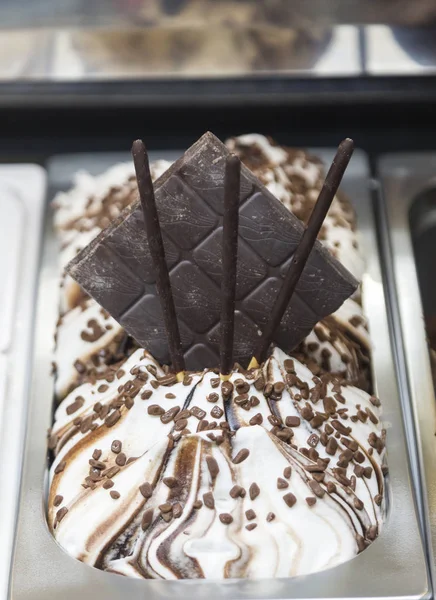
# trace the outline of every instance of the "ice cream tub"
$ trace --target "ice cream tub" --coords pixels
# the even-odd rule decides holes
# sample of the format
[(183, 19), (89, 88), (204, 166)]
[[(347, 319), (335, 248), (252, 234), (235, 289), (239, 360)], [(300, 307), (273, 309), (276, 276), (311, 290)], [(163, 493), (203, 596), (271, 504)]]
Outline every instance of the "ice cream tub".
[(436, 449), (435, 434), (436, 428), (435, 371), (434, 352), (431, 347), (434, 336), (434, 229), (436, 210), (436, 180), (435, 176), (436, 156), (433, 152), (410, 154), (394, 154), (381, 157), (378, 164), (378, 170), (385, 209), (381, 221), (384, 227), (385, 251), (387, 265), (392, 275), (389, 280), (392, 311), (395, 327), (399, 369), (405, 377), (401, 388), (404, 393), (404, 405), (410, 412), (408, 419), (410, 425), (408, 434), (416, 476), (416, 486), (421, 489), (420, 503), (422, 523), (427, 541), (428, 558), (431, 572), (435, 574), (436, 530), (436, 480), (435, 473)]
[[(383, 400), (383, 424), (387, 430), (387, 448), (389, 472), (386, 478), (386, 519), (378, 539), (353, 559), (338, 566), (314, 574), (290, 578), (213, 580), (142, 581), (96, 570), (68, 556), (51, 537), (46, 520), (46, 432), (52, 421), (54, 382), (50, 375), (54, 329), (58, 314), (58, 286), (57, 245), (53, 236), (51, 218), (46, 225), (45, 248), (41, 273), (34, 365), (33, 392), (29, 407), (28, 430), (14, 561), (11, 580), (11, 594), (12, 598), (99, 597), (113, 599), (128, 595), (132, 598), (182, 595), (241, 598), (334, 598), (371, 597), (414, 598), (431, 597), (410, 472), (402, 410), (395, 371), (387, 317), (382, 273), (376, 239), (375, 209), (371, 193), (368, 161), (364, 154), (357, 151), (343, 181), (343, 189), (351, 198), (357, 214), (361, 241), (366, 260), (362, 291), (364, 308), (372, 335), (374, 392)], [(49, 173), (52, 192), (70, 187), (75, 172), (82, 167), (96, 175), (116, 162), (129, 159), (128, 155), (77, 155), (56, 157), (50, 162)], [(333, 150), (314, 150), (327, 164), (333, 157)], [(158, 158), (172, 160), (180, 156), (181, 152), (160, 152)]]

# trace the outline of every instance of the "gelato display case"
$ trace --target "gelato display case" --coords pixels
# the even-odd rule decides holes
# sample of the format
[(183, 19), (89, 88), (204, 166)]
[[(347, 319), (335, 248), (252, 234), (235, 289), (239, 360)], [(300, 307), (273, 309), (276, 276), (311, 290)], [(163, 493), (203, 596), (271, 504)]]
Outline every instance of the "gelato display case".
[[(436, 290), (433, 284), (436, 216), (435, 102), (436, 98), (436, 8), (433, 0), (260, 0), (141, 0), (7, 1), (0, 8), (0, 306), (0, 600), (158, 598), (189, 595), (198, 598), (433, 600), (436, 571), (436, 412)], [(236, 301), (239, 362), (224, 381), (222, 372), (171, 372), (162, 348), (162, 327), (142, 213), (132, 206), (139, 196), (130, 149), (133, 140), (142, 136), (148, 148), (155, 193), (168, 195), (161, 205), (162, 228), (187, 364), (209, 369), (218, 356), (222, 210), (223, 156), (235, 152), (241, 162), (239, 246), (242, 259)], [(282, 348), (249, 370), (246, 345), (259, 337), (293, 258), (296, 231), (303, 235), (339, 140), (352, 136), (357, 147), (318, 238), (316, 246), (275, 341)], [(224, 154), (191, 163), (196, 141), (207, 132)], [(71, 275), (77, 264), (91, 264), (83, 290)], [(345, 280), (349, 296), (339, 308), (326, 308)], [(305, 332), (293, 347), (286, 347), (289, 331)], [(123, 311), (105, 295), (114, 289), (123, 302)], [(145, 337), (130, 335), (144, 321)], [(276, 211), (266, 215), (259, 197)], [(176, 162), (189, 147), (186, 163)]]
[[(64, 597), (91, 597), (101, 593), (106, 598), (118, 598), (126, 594), (138, 598), (147, 595), (165, 597), (172, 593), (183, 594), (187, 588), (191, 594), (218, 597), (224, 593), (236, 598), (246, 596), (262, 598), (296, 597), (307, 598), (325, 597), (338, 598), (360, 597), (413, 598), (430, 598), (430, 583), (427, 578), (424, 546), (419, 527), (419, 514), (416, 510), (413, 467), (409, 472), (408, 452), (403, 421), (403, 410), (394, 368), (394, 351), (391, 345), (383, 282), (385, 276), (383, 272), (376, 240), (376, 218), (377, 207), (372, 203), (371, 190), (372, 186), (367, 157), (357, 150), (343, 183), (342, 191), (349, 196), (357, 216), (358, 230), (357, 237), (364, 264), (357, 260), (351, 261), (349, 266), (362, 282), (362, 295), (363, 309), (368, 321), (371, 344), (372, 383), (362, 383), (366, 388), (368, 384), (383, 401), (383, 425), (386, 429), (386, 443), (389, 471), (383, 467), (385, 485), (384, 500), (381, 495), (376, 502), (381, 501), (385, 515), (378, 538), (363, 551), (350, 560), (332, 568), (308, 575), (261, 579), (253, 585), (253, 580), (233, 579), (226, 583), (203, 581), (161, 581), (167, 577), (158, 574), (157, 581), (139, 581), (140, 573), (153, 573), (151, 579), (155, 579), (160, 570), (158, 566), (151, 567), (152, 557), (140, 559), (141, 567), (126, 566), (129, 561), (129, 551), (120, 550), (122, 559), (127, 561), (123, 578), (116, 574), (121, 565), (119, 560), (112, 563), (114, 556), (110, 549), (103, 561), (92, 559), (93, 553), (88, 553), (88, 543), (99, 537), (98, 533), (90, 537), (82, 552), (70, 538), (81, 524), (77, 523), (69, 530), (67, 511), (62, 505), (67, 488), (52, 491), (47, 501), (48, 474), (44, 474), (47, 459), (46, 432), (52, 421), (53, 407), (53, 392), (52, 362), (53, 335), (47, 332), (54, 332), (59, 313), (58, 287), (59, 283), (59, 258), (56, 241), (53, 235), (52, 214), (48, 213), (44, 238), (44, 249), (40, 276), (33, 372), (32, 391), (28, 406), (29, 411), (16, 543), (11, 574), (11, 598), (39, 598), (43, 593), (46, 598), (57, 597), (61, 592)], [(48, 178), (51, 197), (59, 190), (69, 190), (74, 183), (74, 174), (85, 169), (89, 172), (88, 179), (77, 180), (75, 191), (67, 195), (57, 196), (57, 206), (80, 217), (79, 206), (86, 206), (86, 194), (90, 194), (89, 198), (95, 198), (95, 184), (102, 186), (99, 193), (104, 205), (104, 198), (116, 198), (112, 195), (104, 196), (104, 186), (108, 186), (108, 190), (114, 189), (116, 174), (113, 170), (104, 175), (106, 169), (120, 163), (128, 165), (129, 155), (88, 155), (55, 156), (49, 163)], [(65, 469), (69, 469), (70, 452), (62, 458), (76, 436), (73, 430), (65, 435), (61, 428), (59, 441), (53, 447), (58, 447), (60, 452), (51, 470), (50, 479), (63, 476)], [(73, 386), (73, 392), (60, 404), (56, 413), (62, 426), (62, 406), (67, 404), (67, 414), (75, 415), (82, 401), (75, 400), (69, 409), (70, 403), (77, 393), (83, 394), (88, 383), (80, 388), (80, 378)], [(365, 437), (370, 430), (366, 422), (379, 423), (373, 411), (361, 414), (359, 408), (355, 420), (363, 429), (362, 433)], [(68, 344), (71, 348), (64, 348), (58, 356), (58, 374), (60, 368), (64, 369), (66, 360), (74, 360), (74, 351), (77, 347), (72, 337)], [(332, 219), (332, 250), (347, 255), (353, 250), (346, 251), (347, 243), (343, 240), (344, 247), (334, 246), (335, 228), (342, 226), (338, 216)], [(181, 151), (163, 151), (150, 155), (151, 159), (171, 161), (180, 156)], [(69, 328), (71, 337), (73, 333), (68, 321), (58, 322), (58, 344), (65, 344), (63, 329)], [(328, 164), (333, 156), (333, 151), (317, 149), (311, 152)], [(94, 494), (94, 484), (84, 484), (83, 494)], [(191, 538), (190, 528), (182, 515), (181, 523), (185, 526), (186, 541)], [(66, 226), (69, 220), (56, 218), (57, 228)], [(128, 172), (124, 166), (124, 174), (120, 173), (118, 179), (128, 181)], [(46, 509), (51, 515), (49, 532), (45, 514)], [(129, 537), (130, 526), (126, 528), (119, 538)], [(138, 411), (145, 403), (137, 396), (134, 403), (139, 403)], [(260, 517), (263, 505), (253, 505)], [(257, 143), (261, 136), (254, 136), (254, 158)], [(343, 433), (348, 432), (338, 421), (334, 421)], [(57, 392), (61, 398), (66, 394), (58, 385)], [(369, 395), (359, 390), (363, 403)], [(340, 482), (336, 485), (348, 485), (338, 472)], [(224, 502), (216, 489), (215, 494), (216, 501)], [(203, 515), (210, 509), (203, 506), (198, 509)], [(81, 558), (82, 563), (66, 553), (66, 548), (77, 558)], [(123, 448), (128, 453), (129, 443), (124, 439)], [(45, 574), (49, 569), (53, 573), (48, 582)], [(78, 234), (83, 235), (82, 225), (78, 221)], [(357, 458), (355, 473), (359, 472), (360, 458)], [(177, 570), (175, 557), (169, 568)], [(351, 388), (343, 387), (343, 394), (351, 393)], [(117, 475), (112, 469), (111, 473), (118, 486)], [(109, 573), (93, 568), (89, 565), (99, 566)], [(116, 489), (117, 496), (113, 496), (111, 502), (119, 499), (119, 493)], [(358, 512), (363, 508), (363, 504), (357, 502)], [(244, 548), (244, 542), (238, 540), (238, 547)], [(291, 173), (289, 186), (295, 185)], [(372, 500), (365, 510), (371, 512)], [(250, 496), (254, 504), (255, 496), (250, 490)], [(69, 508), (74, 515), (74, 501)], [(323, 457), (322, 444), (317, 448)], [(80, 358), (81, 364), (86, 364), (86, 358)], [(33, 567), (37, 557), (39, 563), (37, 568)], [(85, 435), (88, 430), (79, 424)], [(137, 577), (130, 577), (137, 568)], [(65, 280), (62, 297), (67, 289)], [(274, 181), (266, 184), (274, 188)], [(270, 536), (266, 528), (263, 536)], [(298, 161), (298, 155), (294, 158), (285, 159)], [(29, 544), (28, 539), (29, 533), (33, 541)], [(322, 506), (321, 493), (318, 502)], [(87, 310), (84, 305), (78, 310)], [(125, 493), (121, 490), (121, 501)], [(97, 380), (96, 387), (102, 387)], [(149, 391), (143, 398), (149, 398)], [(107, 457), (104, 452), (100, 459)], [(191, 532), (193, 537), (200, 534)], [(253, 408), (253, 416), (258, 409)], [(132, 459), (132, 467), (137, 459)], [(49, 507), (53, 501), (55, 508)], [(374, 399), (375, 407), (379, 403)], [(360, 436), (356, 431), (356, 440)], [(61, 256), (61, 263), (66, 259)], [(242, 420), (245, 413), (242, 409)], [(52, 534), (57, 538), (57, 544)]]
[[(206, 104), (221, 99), (227, 103), (264, 102), (277, 96), (289, 99), (317, 93), (320, 102), (327, 93), (343, 98), (351, 92), (364, 98), (396, 96), (399, 91), (418, 94), (416, 80), (405, 83), (405, 79), (433, 75), (436, 63), (436, 50), (433, 44), (436, 14), (433, 2), (426, 0), (415, 1), (391, 0), (383, 2), (358, 0), (291, 2), (265, 0), (261, 2), (212, 0), (105, 2), (85, 3), (79, 0), (60, 2), (53, 11), (50, 2), (4, 2), (0, 8), (0, 42), (2, 49), (0, 64), (1, 103), (5, 105), (50, 104), (112, 104), (115, 94), (119, 103), (161, 103), (192, 102)], [(228, 97), (229, 85), (233, 91), (231, 101)], [(395, 79), (404, 78), (403, 85)]]
[(391, 269), (390, 287), (393, 306), (393, 316), (395, 320), (400, 372), (404, 375), (403, 391), (411, 406), (411, 419), (416, 425), (416, 438), (411, 440), (411, 447), (415, 448), (417, 471), (421, 479), (421, 488), (425, 534), (428, 541), (430, 566), (433, 577), (435, 570), (436, 528), (435, 469), (436, 444), (435, 383), (434, 324), (434, 223), (435, 197), (434, 193), (436, 158), (434, 154), (428, 153), (402, 154), (381, 156), (378, 166), (381, 188), (386, 202), (383, 220), (386, 230), (386, 256)]

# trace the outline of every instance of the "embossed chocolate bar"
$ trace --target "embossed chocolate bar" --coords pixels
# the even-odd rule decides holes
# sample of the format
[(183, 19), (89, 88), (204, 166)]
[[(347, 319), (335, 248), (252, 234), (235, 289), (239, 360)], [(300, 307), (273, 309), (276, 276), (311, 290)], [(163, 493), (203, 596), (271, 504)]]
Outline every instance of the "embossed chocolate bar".
[[(212, 133), (206, 133), (155, 182), (155, 194), (187, 368), (191, 370), (214, 366), (219, 364), (221, 255), (224, 167), (228, 150)], [(127, 209), (67, 266), (67, 270), (135, 339), (161, 362), (168, 362), (169, 356), (161, 310), (154, 283), (155, 279), (140, 204), (136, 202)], [(241, 168), (239, 228), (234, 354), (235, 360), (245, 365), (252, 355), (260, 330), (266, 321), (303, 231), (303, 226), (259, 181), (245, 166)], [(277, 343), (285, 350), (291, 350), (307, 335), (319, 320), (335, 311), (356, 289), (357, 283), (350, 273), (317, 242), (313, 250), (275, 337)]]

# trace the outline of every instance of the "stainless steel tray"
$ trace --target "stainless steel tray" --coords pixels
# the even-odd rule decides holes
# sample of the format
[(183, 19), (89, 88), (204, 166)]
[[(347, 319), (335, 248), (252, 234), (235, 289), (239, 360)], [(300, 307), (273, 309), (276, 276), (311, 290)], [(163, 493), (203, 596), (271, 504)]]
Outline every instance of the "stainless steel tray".
[(418, 154), (402, 154), (385, 156), (380, 159), (378, 166), (386, 208), (385, 219), (386, 239), (390, 238), (390, 245), (386, 244), (386, 256), (392, 267), (393, 277), (391, 281), (392, 290), (393, 316), (397, 321), (398, 357), (408, 378), (404, 382), (403, 390), (410, 398), (414, 428), (411, 432), (410, 446), (415, 457), (421, 482), (422, 494), (420, 500), (430, 568), (434, 583), (436, 572), (436, 414), (436, 402), (424, 325), (423, 312), (413, 245), (410, 217), (410, 210), (419, 195), (429, 189), (436, 187), (436, 154), (422, 153)]
[(46, 173), (40, 166), (28, 164), (0, 165), (0, 386), (0, 598), (4, 598), (7, 593), (10, 564), (13, 548), (25, 430), (30, 377), (29, 363), (31, 359), (35, 300), (45, 202)]
[[(317, 574), (289, 579), (249, 580), (231, 580), (219, 584), (209, 581), (140, 581), (98, 571), (71, 558), (60, 549), (48, 531), (44, 513), (44, 475), (46, 467), (46, 431), (51, 423), (53, 389), (50, 377), (51, 344), (57, 313), (57, 283), (56, 246), (48, 219), (41, 277), (33, 371), (33, 392), (29, 409), (26, 455), (23, 473), (19, 521), (11, 584), (11, 596), (15, 599), (97, 599), (114, 600), (127, 597), (132, 600), (146, 597), (150, 599), (178, 597), (247, 599), (312, 598), (430, 598), (430, 591), (408, 464), (406, 443), (389, 334), (381, 270), (376, 240), (374, 213), (369, 187), (369, 168), (365, 155), (357, 150), (347, 173), (342, 187), (353, 199), (358, 215), (363, 246), (367, 259), (367, 269), (364, 279), (364, 303), (374, 341), (373, 365), (377, 392), (383, 400), (385, 425), (388, 429), (387, 449), (390, 472), (388, 483), (388, 517), (379, 539), (353, 560), (332, 569)], [(75, 155), (54, 158), (49, 167), (49, 176), (53, 190), (70, 186), (72, 173), (81, 167), (96, 173), (118, 160), (129, 160), (129, 155)], [(333, 150), (314, 150), (328, 163), (333, 157)], [(181, 152), (159, 153), (159, 158), (176, 158)]]

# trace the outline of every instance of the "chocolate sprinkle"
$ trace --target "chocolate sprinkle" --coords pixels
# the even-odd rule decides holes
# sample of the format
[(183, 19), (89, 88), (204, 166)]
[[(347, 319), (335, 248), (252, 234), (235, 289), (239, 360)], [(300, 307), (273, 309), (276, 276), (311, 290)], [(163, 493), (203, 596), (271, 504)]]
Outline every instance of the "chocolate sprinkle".
[(319, 441), (319, 436), (313, 433), (314, 434), (311, 434), (307, 440), (307, 444), (312, 447), (315, 448), (317, 445)]
[(120, 467), (116, 466), (112, 466), (104, 471), (103, 470), (102, 477), (111, 478), (115, 476), (120, 470)]
[(72, 414), (78, 410), (84, 405), (85, 401), (83, 397), (79, 396), (78, 396), (74, 401), (73, 403), (68, 406), (67, 405), (66, 411), (67, 415), (71, 415)]
[(171, 477), (166, 477), (162, 480), (165, 485), (169, 488), (172, 489), (178, 486), (179, 484), (179, 482), (177, 478), (170, 476)]
[(152, 496), (153, 492), (153, 489), (150, 483), (146, 482), (139, 486), (139, 490), (144, 498), (148, 499)]
[[(196, 406), (195, 406), (190, 409), (190, 414), (200, 420), (204, 419), (204, 418), (206, 415), (206, 411)], [(213, 408), (217, 408), (219, 407), (215, 407)], [(184, 412), (183, 410), (182, 413)]]
[(335, 493), (337, 489), (335, 484), (332, 482), (328, 482), (327, 485), (327, 490), (329, 494)]
[(339, 433), (343, 435), (349, 435), (351, 432), (351, 427), (347, 427), (343, 425), (340, 421), (336, 420), (332, 420), (332, 425), (336, 430)]
[(263, 417), (261, 413), (258, 413), (252, 417), (249, 421), (249, 423), (251, 426), (258, 425), (262, 424), (263, 420)]
[(250, 498), (252, 501), (256, 499), (260, 493), (260, 489), (257, 483), (253, 482), (250, 486), (249, 491)]
[(59, 522), (63, 519), (68, 512), (68, 508), (67, 507), (63, 507), (56, 512), (56, 521)]
[(376, 407), (380, 407), (381, 404), (379, 399), (375, 396), (371, 396), (370, 398), (370, 402)]
[(326, 447), (326, 453), (332, 456), (334, 456), (337, 450), (338, 446), (338, 444), (335, 438), (331, 437), (328, 440)]
[(364, 508), (364, 504), (363, 503), (359, 498), (355, 497), (353, 501), (353, 503), (356, 509), (361, 510)]
[[(218, 419), (222, 417), (224, 413), (222, 409), (218, 406), (214, 406), (211, 411), (210, 414), (212, 418)], [(205, 416), (204, 414), (202, 418)]]
[(177, 420), (174, 427), (176, 431), (182, 431), (187, 427), (188, 421), (186, 418), (182, 418), (182, 419)]
[(207, 508), (214, 509), (215, 505), (214, 497), (212, 493), (213, 492), (208, 492), (203, 495), (203, 500), (204, 504)]
[(354, 468), (354, 474), (359, 478), (363, 477), (364, 472), (364, 468), (363, 467), (359, 465), (355, 465)]
[(267, 523), (268, 522), (272, 522), (275, 518), (275, 514), (273, 512), (269, 512), (266, 518)]
[(66, 466), (66, 461), (61, 461), (56, 467), (54, 471), (55, 474), (59, 474), (59, 473), (63, 472)]
[(283, 476), (287, 479), (290, 479), (292, 472), (292, 468), (293, 467), (289, 466), (285, 468), (283, 472)]
[(363, 476), (368, 479), (371, 478), (373, 470), (371, 466), (368, 466), (363, 469)]
[(285, 502), (289, 507), (293, 507), (297, 501), (297, 500), (294, 494), (290, 493), (288, 493), (283, 496), (283, 499)]
[[(165, 386), (169, 386), (173, 385), (177, 382), (177, 378), (175, 374), (173, 373), (168, 373), (162, 377), (158, 377), (158, 381), (160, 385)], [(166, 394), (165, 397), (169, 398), (169, 394)], [(174, 394), (171, 394), (171, 397), (175, 397)]]
[(232, 498), (236, 499), (236, 498), (245, 496), (245, 491), (243, 487), (239, 485), (235, 484), (231, 489), (229, 493)]
[(120, 493), (114, 490), (110, 491), (110, 496), (114, 499), (119, 499), (120, 497)]
[(152, 508), (148, 508), (144, 513), (141, 522), (141, 527), (144, 532), (150, 525), (152, 521), (153, 517), (153, 512), (154, 512)]
[(150, 405), (147, 410), (148, 414), (152, 416), (159, 416), (164, 415), (166, 411), (160, 406), (156, 404), (152, 405)]
[(125, 454), (121, 452), (116, 458), (115, 461), (118, 466), (123, 466), (126, 464), (127, 458)]
[(275, 382), (273, 386), (273, 392), (277, 395), (281, 395), (283, 392), (285, 388), (285, 384), (282, 382)]
[(321, 498), (325, 495), (325, 491), (316, 480), (310, 480), (308, 483), (312, 491), (317, 497)]
[(224, 397), (228, 397), (232, 394), (233, 390), (233, 386), (232, 382), (228, 381), (224, 381), (221, 386), (221, 391)]
[(228, 513), (221, 513), (219, 516), (220, 521), (224, 524), (227, 525), (231, 524), (233, 521), (233, 517)]
[(264, 376), (259, 376), (254, 382), (254, 386), (257, 391), (263, 391), (264, 387), (265, 387), (265, 381), (263, 377)]
[(167, 424), (173, 420), (177, 415), (180, 411), (180, 408), (177, 406), (175, 406), (170, 409), (160, 416), (160, 419), (163, 424)]
[(83, 375), (86, 371), (86, 367), (80, 360), (76, 360), (74, 364), (74, 366), (77, 371), (80, 375)]
[(268, 420), (273, 427), (277, 427), (281, 426), (282, 422), (277, 416), (273, 415), (269, 415), (268, 418)]
[(211, 456), (206, 456), (206, 460), (209, 471), (213, 480), (215, 479), (219, 472), (219, 467), (217, 462), (215, 458)]
[(251, 521), (252, 520), (256, 518), (256, 514), (254, 510), (252, 509), (248, 509), (245, 513), (247, 520)]
[(257, 524), (255, 523), (251, 523), (245, 526), (246, 530), (250, 531), (254, 530), (257, 526)]
[(301, 421), (300, 417), (296, 416), (289, 416), (285, 418), (285, 423), (287, 427), (297, 427), (300, 425)]
[(111, 427), (115, 425), (121, 417), (121, 414), (119, 410), (114, 410), (110, 415), (106, 417), (105, 422), (107, 426), (107, 427)]
[(234, 458), (233, 461), (234, 464), (239, 464), (242, 462), (249, 456), (250, 452), (247, 448), (244, 448), (240, 450)]

